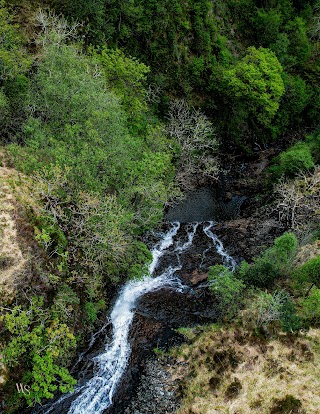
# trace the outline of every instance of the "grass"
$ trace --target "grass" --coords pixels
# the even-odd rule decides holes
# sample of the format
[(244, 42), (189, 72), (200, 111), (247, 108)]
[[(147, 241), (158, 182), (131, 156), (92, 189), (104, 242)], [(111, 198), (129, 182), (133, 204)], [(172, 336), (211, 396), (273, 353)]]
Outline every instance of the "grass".
[(301, 334), (297, 336), (282, 334), (271, 340), (259, 338), (239, 327), (232, 326), (219, 329), (208, 327), (205, 332), (193, 339), (190, 345), (185, 344), (171, 352), (178, 360), (186, 363), (184, 371), (180, 373), (181, 388), (183, 397), (181, 407), (176, 414), (254, 414), (259, 413), (288, 414), (319, 413), (320, 401), (320, 330), (312, 329), (306, 334)]

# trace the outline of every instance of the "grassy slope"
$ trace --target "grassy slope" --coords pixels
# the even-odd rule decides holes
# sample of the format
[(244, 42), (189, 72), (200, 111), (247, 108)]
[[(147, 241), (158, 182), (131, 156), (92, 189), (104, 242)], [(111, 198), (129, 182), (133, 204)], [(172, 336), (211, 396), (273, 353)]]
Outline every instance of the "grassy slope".
[(14, 183), (21, 180), (17, 171), (6, 166), (3, 153), (0, 148), (0, 233), (0, 285), (12, 288), (14, 283), (14, 279), (17, 274), (22, 272), (26, 262), (26, 258), (22, 251), (18, 238), (17, 223), (17, 199), (13, 189)]
[(208, 328), (201, 334), (193, 339), (191, 343), (173, 351), (178, 360), (187, 362), (182, 367), (180, 372), (175, 372), (182, 380), (183, 398), (181, 407), (177, 414), (203, 414), (226, 413), (231, 414), (276, 413), (319, 413), (320, 401), (319, 389), (320, 385), (320, 329), (312, 329), (300, 336), (280, 335), (268, 340), (249, 333), (245, 327), (226, 326), (221, 328), (214, 327)]

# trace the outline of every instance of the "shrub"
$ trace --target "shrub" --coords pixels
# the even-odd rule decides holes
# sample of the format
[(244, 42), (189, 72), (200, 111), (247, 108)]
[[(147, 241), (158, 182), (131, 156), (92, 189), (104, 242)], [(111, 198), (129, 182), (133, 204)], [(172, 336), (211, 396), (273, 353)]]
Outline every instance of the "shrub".
[(298, 243), (296, 236), (292, 233), (286, 233), (281, 236), (275, 239), (274, 246), (268, 249), (263, 253), (263, 257), (267, 258), (274, 263), (277, 269), (281, 275), (285, 275), (289, 273), (290, 267), (295, 256), (297, 251)]
[(286, 395), (284, 398), (280, 399), (274, 399), (274, 403), (271, 409), (270, 414), (306, 414), (305, 410), (302, 408), (302, 404), (300, 400), (291, 395)]
[(87, 321), (88, 319), (89, 324), (93, 324), (97, 319), (98, 313), (100, 310), (105, 308), (105, 301), (103, 300), (101, 300), (95, 303), (89, 301), (85, 302), (84, 309), (86, 315)]
[(57, 293), (54, 299), (53, 304), (51, 308), (51, 313), (52, 317), (58, 319), (62, 322), (67, 324), (69, 326), (75, 323), (74, 317), (77, 309), (79, 308), (80, 300), (78, 296), (75, 291), (71, 289), (71, 287), (63, 283), (58, 289)]
[(247, 319), (251, 319), (255, 328), (259, 328), (268, 329), (269, 325), (276, 323), (274, 322), (279, 322), (283, 331), (292, 331), (300, 328), (300, 320), (296, 314), (295, 306), (289, 294), (282, 290), (280, 291), (276, 291), (272, 294), (265, 292), (260, 292), (252, 301), (246, 316)]
[(319, 164), (320, 162), (320, 131), (316, 131), (315, 133), (307, 137), (307, 142), (310, 148), (315, 163)]
[(289, 294), (288, 293), (285, 297), (280, 310), (281, 311), (281, 315), (280, 320), (283, 331), (287, 332), (290, 331), (295, 331), (301, 328), (301, 320), (297, 314), (295, 304)]
[(238, 272), (239, 276), (248, 284), (262, 288), (270, 287), (277, 277), (286, 276), (289, 272), (291, 265), (296, 253), (297, 247), (297, 239), (293, 233), (285, 233), (285, 234), (276, 239), (273, 246), (269, 248), (259, 257), (254, 259), (253, 263), (250, 265), (246, 264), (241, 266)]
[(284, 175), (289, 177), (293, 177), (302, 171), (310, 170), (314, 167), (314, 163), (310, 148), (308, 144), (304, 142), (298, 142), (287, 150), (281, 153), (274, 161), (275, 165), (270, 168), (270, 172), (276, 177), (280, 177)]
[(276, 208), (278, 211), (280, 221), (292, 228), (298, 229), (315, 228), (319, 227), (320, 207), (319, 191), (320, 189), (320, 167), (316, 167), (314, 171), (310, 174), (302, 174), (296, 179), (286, 181), (282, 180), (276, 185), (275, 192), (278, 196)]
[[(10, 311), (6, 310), (5, 315), (1, 317), (4, 323), (9, 339), (6, 345), (2, 344), (1, 351), (7, 366), (19, 368), (23, 367), (24, 374), (20, 381), (30, 386), (30, 393), (21, 394), (21, 397), (26, 399), (27, 403), (31, 406), (38, 402), (43, 398), (53, 398), (55, 391), (68, 392), (72, 390), (77, 381), (71, 376), (65, 367), (70, 361), (73, 355), (73, 352), (76, 347), (76, 339), (68, 326), (57, 319), (52, 319), (51, 311), (43, 307), (43, 297), (34, 297), (29, 299), (30, 305), (28, 309), (24, 309), (20, 306), (16, 306)], [(14, 375), (13, 369), (11, 374)]]
[(304, 324), (307, 327), (311, 325), (314, 326), (320, 326), (320, 289), (316, 288), (313, 288), (309, 296), (304, 298), (300, 301), (300, 314)]
[(13, 264), (14, 262), (14, 258), (6, 255), (4, 254), (0, 254), (0, 270), (3, 270), (7, 268)]
[(259, 9), (256, 17), (252, 19), (256, 29), (257, 37), (262, 46), (268, 47), (270, 43), (275, 42), (278, 36), (283, 20), (281, 13), (277, 10), (273, 9), (267, 11), (263, 9)]
[(320, 287), (320, 255), (316, 257), (309, 260), (299, 267), (294, 271), (294, 278), (298, 281), (303, 283), (304, 282), (310, 283), (316, 285), (319, 289)]
[(215, 265), (210, 268), (208, 276), (208, 279), (210, 283), (210, 289), (215, 295), (219, 301), (218, 308), (223, 316), (230, 317), (234, 316), (238, 310), (241, 304), (243, 297), (243, 293), (245, 286), (243, 282), (235, 277), (232, 272), (225, 267), (221, 265)]
[(261, 257), (255, 260), (254, 264), (249, 268), (247, 272), (244, 276), (244, 281), (249, 284), (261, 288), (266, 288), (271, 286), (276, 278), (279, 276), (276, 268), (274, 264), (265, 259)]

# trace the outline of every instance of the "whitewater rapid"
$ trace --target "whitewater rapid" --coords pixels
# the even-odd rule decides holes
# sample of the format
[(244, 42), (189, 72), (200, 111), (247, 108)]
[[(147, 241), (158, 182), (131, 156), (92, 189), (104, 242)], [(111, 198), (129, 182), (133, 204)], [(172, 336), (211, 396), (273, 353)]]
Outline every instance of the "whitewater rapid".
[[(188, 226), (187, 235), (187, 241), (183, 242), (174, 239), (180, 228), (180, 222), (173, 222), (169, 230), (163, 234), (161, 239), (151, 251), (152, 259), (148, 269), (148, 273), (140, 280), (129, 281), (121, 290), (111, 313), (109, 321), (112, 325), (112, 341), (106, 345), (104, 351), (97, 356), (93, 358), (94, 366), (94, 376), (83, 385), (76, 387), (74, 392), (77, 396), (72, 402), (67, 414), (100, 414), (112, 405), (112, 399), (117, 386), (126, 369), (131, 352), (131, 347), (129, 339), (129, 333), (134, 315), (136, 302), (142, 296), (147, 293), (163, 287), (169, 287), (181, 291), (185, 288), (176, 274), (182, 267), (180, 256), (191, 246), (198, 227), (200, 223), (192, 223)], [(209, 221), (208, 225), (203, 225), (203, 232), (213, 241), (213, 246), (221, 256), (224, 264), (233, 270), (236, 264), (233, 258), (227, 254), (221, 242), (212, 231), (214, 223)], [(161, 259), (169, 250), (177, 259), (175, 265), (169, 264), (158, 277), (153, 277)], [(67, 394), (52, 404), (44, 414), (48, 414), (67, 398), (71, 395)]]

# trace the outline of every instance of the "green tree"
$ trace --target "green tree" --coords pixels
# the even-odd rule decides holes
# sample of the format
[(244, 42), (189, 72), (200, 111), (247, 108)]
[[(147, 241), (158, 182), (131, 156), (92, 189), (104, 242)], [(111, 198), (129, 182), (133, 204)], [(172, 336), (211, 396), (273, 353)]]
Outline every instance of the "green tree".
[(311, 287), (315, 285), (318, 288), (320, 288), (320, 255), (316, 257), (311, 259), (306, 262), (301, 266), (295, 269), (294, 274), (293, 274), (295, 279), (299, 282), (304, 283), (310, 283)]
[(18, 30), (18, 26), (12, 23), (13, 17), (5, 6), (5, 1), (1, 0), (0, 3), (0, 80), (2, 80), (13, 78), (19, 74), (24, 73), (31, 66), (31, 59), (27, 56), (26, 50), (23, 46), (23, 39)]
[(269, 288), (277, 278), (287, 276), (290, 272), (297, 249), (297, 239), (293, 233), (285, 233), (285, 234), (274, 240), (274, 245), (263, 252), (259, 257), (255, 258), (251, 265), (246, 264), (241, 267), (238, 274), (243, 279), (245, 283), (262, 288)]
[(301, 65), (305, 64), (307, 60), (311, 57), (311, 45), (309, 41), (307, 31), (307, 27), (305, 21), (300, 17), (295, 17), (295, 19), (289, 22), (286, 28), (290, 42), (289, 48), (288, 50), (290, 54), (294, 57), (294, 61), (295, 65)]
[(220, 265), (216, 265), (209, 268), (208, 279), (210, 284), (209, 288), (214, 294), (218, 300), (218, 308), (221, 313), (222, 318), (226, 317), (231, 318), (236, 314), (240, 307), (243, 300), (243, 296), (245, 285), (242, 281), (236, 278), (233, 273), (224, 266)]
[(281, 76), (282, 72), (282, 67), (274, 53), (267, 49), (261, 47), (257, 49), (254, 47), (249, 47), (246, 56), (239, 60), (234, 67), (224, 71), (223, 76), (223, 80), (227, 93), (240, 104), (247, 108), (247, 116), (254, 115), (262, 126), (268, 126), (278, 110), (280, 100), (284, 92), (284, 84)]
[(134, 58), (126, 56), (121, 50), (117, 49), (114, 50), (103, 47), (99, 54), (94, 51), (94, 56), (102, 67), (107, 86), (116, 92), (117, 96), (121, 97), (121, 100), (127, 114), (132, 117), (139, 115), (141, 111), (146, 110), (146, 91), (145, 87), (146, 75), (151, 71), (148, 67)]
[(65, 366), (69, 362), (70, 354), (76, 347), (76, 340), (73, 334), (68, 327), (57, 319), (50, 319), (50, 310), (43, 308), (43, 297), (37, 298), (33, 297), (30, 301), (30, 308), (24, 309), (20, 306), (15, 306), (11, 311), (7, 311), (2, 317), (6, 328), (10, 335), (9, 342), (4, 346), (2, 351), (6, 365), (10, 367), (24, 366), (25, 372), (22, 381), (30, 386), (30, 394), (20, 394), (26, 400), (29, 405), (33, 405), (37, 402), (41, 402), (42, 398), (52, 398), (54, 391), (59, 390), (62, 392), (72, 391), (76, 381), (69, 373)]
[(300, 314), (305, 327), (312, 326), (319, 326), (320, 322), (320, 289), (314, 287), (308, 296), (304, 298), (300, 299), (299, 303), (300, 305)]
[(307, 82), (301, 77), (297, 75), (292, 75), (285, 73), (283, 75), (283, 79), (285, 87), (285, 92), (281, 100), (279, 109), (275, 118), (275, 128), (277, 128), (279, 132), (277, 133), (283, 132), (291, 125), (297, 126), (305, 124), (305, 110), (311, 102), (311, 89)]
[(308, 144), (304, 142), (298, 142), (287, 150), (283, 152), (273, 161), (274, 165), (270, 168), (270, 172), (272, 172), (275, 177), (280, 177), (284, 175), (292, 178), (299, 173), (307, 170), (311, 170), (314, 166), (314, 163), (310, 148)]
[(263, 9), (259, 9), (256, 16), (252, 19), (256, 30), (256, 35), (258, 43), (265, 47), (269, 47), (269, 45), (277, 40), (281, 26), (283, 23), (283, 18), (280, 11), (273, 9), (268, 10)]
[(12, 141), (24, 118), (23, 110), (24, 98), (28, 81), (26, 74), (32, 63), (32, 59), (28, 54), (25, 45), (25, 40), (22, 35), (18, 25), (13, 23), (14, 15), (7, 9), (5, 0), (0, 0), (0, 119), (1, 135), (0, 142), (4, 143)]

